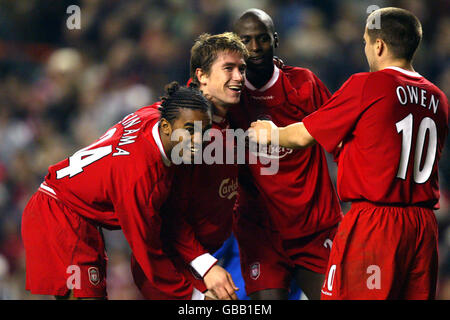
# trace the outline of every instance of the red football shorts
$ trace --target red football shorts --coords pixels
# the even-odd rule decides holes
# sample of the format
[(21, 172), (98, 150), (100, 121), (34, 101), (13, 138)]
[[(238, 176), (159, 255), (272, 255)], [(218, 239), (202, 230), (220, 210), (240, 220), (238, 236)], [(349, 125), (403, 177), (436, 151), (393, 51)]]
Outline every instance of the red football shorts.
[[(169, 296), (163, 292), (158, 289), (157, 284), (152, 284), (145, 275), (143, 271), (133, 255), (131, 255), (131, 269), (133, 278), (136, 285), (139, 289), (145, 299), (152, 300), (168, 300), (173, 299), (173, 296)], [(207, 290), (202, 278), (197, 275), (195, 275), (193, 270), (187, 265), (183, 262), (181, 258), (177, 257), (171, 257), (172, 262), (178, 271), (184, 275), (186, 279), (192, 283), (197, 290), (204, 292)]]
[(23, 213), (22, 220), (22, 237), (25, 249), (26, 259), (26, 288), (34, 294), (64, 296), (73, 289), (73, 296), (81, 298), (101, 298), (106, 297), (106, 264), (107, 260), (102, 233), (95, 225), (69, 209), (58, 200), (38, 191), (32, 196)]
[(431, 209), (416, 207), (406, 207), (380, 206), (365, 202), (358, 202), (353, 204), (341, 223), (336, 234), (330, 256), (327, 273), (322, 290), (322, 299), (362, 299), (366, 300), (383, 299), (431, 299), (435, 298), (438, 269), (438, 232), (436, 219), (434, 213)]
[(298, 239), (282, 240), (280, 234), (261, 225), (245, 218), (241, 216), (235, 216), (233, 231), (238, 242), (240, 254), (241, 270), (245, 283), (246, 292), (248, 295), (261, 290), (270, 289), (285, 289), (289, 290), (295, 268), (299, 266), (317, 273), (325, 274), (332, 242), (337, 228), (337, 225), (312, 235)]

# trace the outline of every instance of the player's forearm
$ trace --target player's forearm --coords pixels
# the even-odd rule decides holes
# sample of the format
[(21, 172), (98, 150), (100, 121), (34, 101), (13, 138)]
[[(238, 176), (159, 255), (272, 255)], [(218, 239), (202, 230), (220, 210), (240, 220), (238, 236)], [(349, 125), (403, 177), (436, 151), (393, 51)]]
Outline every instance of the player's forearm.
[[(308, 147), (314, 144), (315, 140), (309, 133), (302, 122), (298, 122), (293, 124), (283, 127), (278, 128), (278, 138), (280, 146), (295, 149)], [(272, 144), (277, 142), (273, 140), (277, 137), (272, 135)]]

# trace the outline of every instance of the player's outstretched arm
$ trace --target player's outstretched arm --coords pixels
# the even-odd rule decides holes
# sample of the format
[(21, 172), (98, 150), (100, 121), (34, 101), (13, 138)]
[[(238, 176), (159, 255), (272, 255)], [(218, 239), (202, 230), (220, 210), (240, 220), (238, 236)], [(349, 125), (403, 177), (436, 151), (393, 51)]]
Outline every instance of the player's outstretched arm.
[(230, 274), (223, 268), (215, 264), (203, 277), (204, 282), (208, 290), (212, 293), (218, 298), (222, 300), (239, 300), (235, 292), (235, 291), (239, 290), (234, 283)]
[(305, 148), (314, 145), (316, 141), (309, 133), (302, 122), (298, 122), (285, 127), (278, 127), (271, 121), (263, 120), (259, 120), (252, 123), (248, 133), (251, 140), (261, 144), (272, 144), (293, 149)]

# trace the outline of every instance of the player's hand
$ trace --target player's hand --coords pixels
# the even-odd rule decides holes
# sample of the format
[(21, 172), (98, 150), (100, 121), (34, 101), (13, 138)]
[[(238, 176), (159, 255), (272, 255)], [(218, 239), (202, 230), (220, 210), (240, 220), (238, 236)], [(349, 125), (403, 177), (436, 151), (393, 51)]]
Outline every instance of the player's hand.
[(208, 291), (210, 291), (218, 298), (222, 300), (238, 300), (237, 296), (235, 291), (239, 290), (234, 283), (230, 274), (224, 269), (218, 265), (214, 265), (204, 276), (203, 279)]
[(250, 142), (251, 141), (261, 144), (267, 145), (271, 143), (272, 141), (272, 137), (273, 131), (279, 130), (278, 129), (278, 128), (272, 121), (264, 120), (258, 120), (255, 122), (251, 122), (251, 126), (248, 130)]
[(204, 300), (218, 300), (218, 298), (219, 297), (215, 296), (215, 294), (210, 291), (212, 290), (208, 290), (204, 293), (205, 297)]

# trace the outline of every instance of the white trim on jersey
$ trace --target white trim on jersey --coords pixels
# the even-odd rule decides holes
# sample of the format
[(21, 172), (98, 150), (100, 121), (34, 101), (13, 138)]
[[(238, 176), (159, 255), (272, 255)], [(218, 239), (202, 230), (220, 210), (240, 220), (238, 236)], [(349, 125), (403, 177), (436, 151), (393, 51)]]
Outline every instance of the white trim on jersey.
[(37, 190), (57, 200), (59, 200), (56, 193), (53, 188), (49, 187), (44, 181)]
[(42, 184), (41, 182), (40, 188), (44, 189), (45, 191), (49, 192), (55, 196), (56, 196), (56, 192), (52, 188), (48, 186), (43, 182)]
[(280, 69), (276, 66), (274, 64), (274, 69), (273, 74), (271, 78), (262, 88), (258, 89), (256, 88), (249, 82), (247, 78), (245, 80), (245, 86), (251, 90), (256, 91), (262, 92), (270, 88), (275, 84), (278, 79), (280, 73)]
[(159, 122), (160, 124), (159, 120), (154, 126), (152, 130), (152, 134), (155, 141), (158, 147), (162, 157), (163, 161), (166, 166), (171, 166), (171, 162), (165, 153), (160, 136), (159, 131)]
[(190, 264), (193, 269), (202, 277), (204, 277), (204, 276), (218, 260), (214, 257), (208, 253), (206, 253), (199, 256), (193, 260)]
[(200, 291), (194, 287), (193, 290), (193, 291), (192, 295), (191, 300), (205, 300), (205, 295)]
[(422, 77), (419, 73), (410, 71), (394, 66), (390, 66), (383, 69), (391, 69), (405, 74), (409, 76), (416, 77)]

